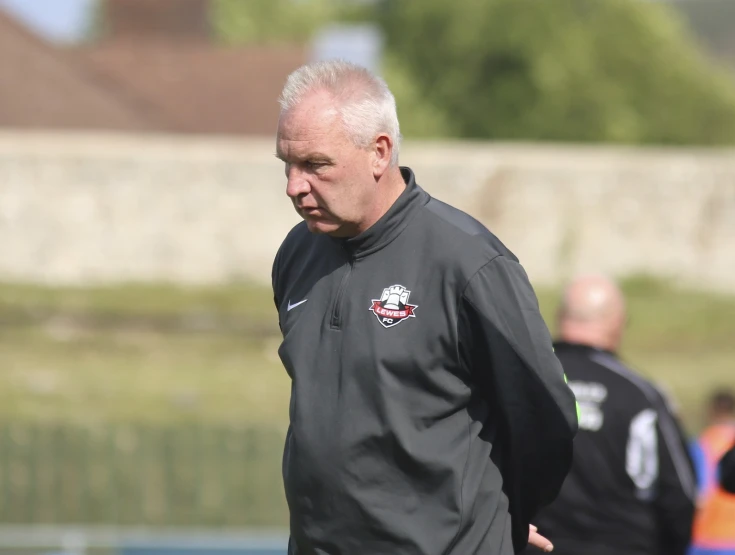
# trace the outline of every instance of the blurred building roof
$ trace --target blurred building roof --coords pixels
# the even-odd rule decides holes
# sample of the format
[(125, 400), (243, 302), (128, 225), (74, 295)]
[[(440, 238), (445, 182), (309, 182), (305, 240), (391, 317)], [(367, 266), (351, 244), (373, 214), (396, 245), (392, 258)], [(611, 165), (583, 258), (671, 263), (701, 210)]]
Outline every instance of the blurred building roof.
[(126, 96), (117, 85), (86, 67), (64, 51), (42, 40), (0, 10), (0, 70), (5, 78), (0, 91), (0, 125), (10, 127), (35, 128), (109, 128), (129, 130), (149, 128), (156, 125), (155, 108), (148, 106), (142, 101)]
[(213, 35), (210, 16), (210, 0), (103, 0), (98, 4), (97, 25), (102, 28), (98, 30), (109, 40), (123, 39), (136, 40), (159, 39), (164, 38), (169, 41), (192, 41), (209, 42)]
[(224, 47), (200, 44), (176, 44), (164, 41), (142, 41), (130, 42), (114, 41), (79, 49), (77, 53), (89, 65), (112, 80), (127, 87), (136, 95), (157, 106), (170, 128), (176, 131), (198, 133), (249, 134), (257, 135), (274, 133), (278, 114), (277, 98), (288, 74), (307, 60), (304, 49), (291, 47)]
[(225, 134), (269, 135), (274, 133), (278, 114), (277, 98), (288, 74), (308, 59), (307, 49), (299, 46), (226, 47), (218, 44), (213, 37), (207, 17), (209, 0), (108, 0), (102, 4), (102, 36), (92, 44), (68, 48), (47, 43), (0, 12), (0, 72), (14, 77), (11, 85), (0, 88), (0, 126), (57, 128), (64, 127)]

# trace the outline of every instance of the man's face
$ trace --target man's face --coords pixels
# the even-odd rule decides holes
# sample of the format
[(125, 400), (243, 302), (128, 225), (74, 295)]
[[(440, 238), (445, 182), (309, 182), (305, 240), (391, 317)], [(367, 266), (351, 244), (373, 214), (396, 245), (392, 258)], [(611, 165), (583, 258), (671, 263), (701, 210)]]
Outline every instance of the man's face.
[(372, 163), (373, 157), (370, 149), (362, 149), (354, 146), (343, 127), (330, 96), (322, 91), (310, 94), (299, 104), (281, 116), (277, 137), (277, 157), (284, 161), (287, 180), (286, 193), (291, 199), (297, 212), (304, 218), (310, 232), (327, 234), (337, 237), (352, 237), (362, 230), (361, 226), (374, 202), (377, 189)]

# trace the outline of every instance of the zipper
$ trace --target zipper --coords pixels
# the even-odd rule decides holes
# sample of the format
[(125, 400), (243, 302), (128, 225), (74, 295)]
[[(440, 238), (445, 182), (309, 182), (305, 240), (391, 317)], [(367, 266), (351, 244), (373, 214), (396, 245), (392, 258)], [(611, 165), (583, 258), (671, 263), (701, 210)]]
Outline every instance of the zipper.
[(340, 329), (341, 325), (341, 317), (344, 293), (346, 289), (354, 267), (354, 258), (350, 257), (349, 265), (342, 278), (337, 293), (334, 306), (332, 313), (330, 325), (331, 329)]

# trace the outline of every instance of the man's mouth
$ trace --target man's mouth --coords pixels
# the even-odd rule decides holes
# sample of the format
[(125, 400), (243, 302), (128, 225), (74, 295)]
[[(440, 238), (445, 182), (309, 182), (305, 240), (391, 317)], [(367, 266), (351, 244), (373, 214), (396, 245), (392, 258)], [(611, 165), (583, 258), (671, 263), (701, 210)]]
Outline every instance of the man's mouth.
[(319, 208), (298, 208), (299, 212), (305, 217), (318, 218), (324, 216), (323, 211)]

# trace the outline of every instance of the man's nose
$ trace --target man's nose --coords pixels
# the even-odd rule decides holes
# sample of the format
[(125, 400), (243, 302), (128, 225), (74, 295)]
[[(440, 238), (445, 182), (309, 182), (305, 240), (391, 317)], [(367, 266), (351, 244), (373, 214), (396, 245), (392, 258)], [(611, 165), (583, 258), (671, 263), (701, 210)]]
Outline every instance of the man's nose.
[(286, 194), (290, 197), (294, 199), (302, 195), (310, 193), (310, 185), (301, 172), (296, 167), (290, 167), (287, 173), (287, 183)]

